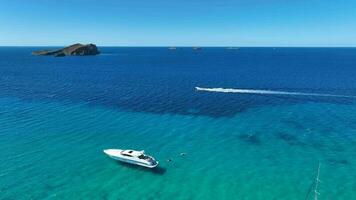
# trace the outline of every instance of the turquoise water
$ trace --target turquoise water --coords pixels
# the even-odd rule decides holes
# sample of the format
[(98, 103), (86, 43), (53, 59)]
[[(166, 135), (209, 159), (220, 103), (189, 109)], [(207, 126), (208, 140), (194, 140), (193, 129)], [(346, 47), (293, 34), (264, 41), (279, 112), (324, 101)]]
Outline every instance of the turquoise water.
[[(290, 106), (269, 106), (252, 109), (231, 118), (216, 119), (208, 117), (135, 113), (90, 106), (83, 104), (35, 103), (26, 102), (16, 99), (2, 98), (0, 104), (3, 109), (0, 117), (2, 134), (0, 155), (4, 160), (0, 163), (1, 175), (0, 183), (3, 199), (187, 199), (304, 199), (315, 176), (319, 160), (321, 164), (320, 199), (355, 199), (355, 155), (356, 149), (354, 137), (356, 129), (356, 122), (349, 119), (356, 119), (356, 106), (352, 105), (339, 106), (313, 103)], [(101, 149), (119, 147), (143, 149), (152, 154), (161, 162), (160, 167), (153, 171), (120, 164), (104, 156)], [(183, 157), (179, 156), (182, 151), (188, 154)], [(169, 157), (173, 162), (165, 162)], [(11, 133), (11, 137), (3, 137)]]
[[(28, 54), (32, 48), (0, 48), (0, 68), (0, 199), (12, 200), (33, 199), (208, 199), (314, 199), (313, 187), (319, 162), (320, 170), (319, 199), (356, 199), (356, 106), (354, 97), (293, 95), (297, 92), (306, 93), (356, 96), (355, 49), (244, 49), (234, 52), (223, 49), (203, 49), (197, 53), (188, 49), (169, 51), (164, 48), (103, 48), (104, 55), (92, 57), (35, 57)], [(109, 158), (101, 151), (108, 148), (118, 148), (143, 149), (159, 161), (159, 167), (152, 170), (120, 163)], [(194, 90), (197, 86), (211, 88), (221, 87), (253, 89), (253, 93), (223, 93)], [(287, 92), (282, 94), (256, 93), (257, 89), (262, 90)]]

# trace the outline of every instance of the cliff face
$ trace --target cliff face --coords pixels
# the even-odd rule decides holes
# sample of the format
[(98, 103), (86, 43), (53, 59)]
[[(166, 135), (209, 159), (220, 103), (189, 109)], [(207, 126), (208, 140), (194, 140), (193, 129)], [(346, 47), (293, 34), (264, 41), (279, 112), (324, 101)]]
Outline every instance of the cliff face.
[(79, 44), (74, 44), (69, 46), (62, 49), (56, 50), (45, 50), (35, 51), (31, 53), (34, 55), (52, 55), (56, 57), (69, 56), (79, 56), (96, 55), (100, 53), (96, 45), (92, 44), (83, 45), (78, 43)]

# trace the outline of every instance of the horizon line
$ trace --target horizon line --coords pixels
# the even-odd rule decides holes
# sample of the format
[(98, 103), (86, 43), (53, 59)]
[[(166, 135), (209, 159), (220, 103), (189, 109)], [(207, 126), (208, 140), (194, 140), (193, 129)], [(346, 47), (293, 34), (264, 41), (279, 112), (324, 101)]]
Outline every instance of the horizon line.
[[(95, 46), (102, 47), (132, 47), (141, 48), (139, 47), (146, 48), (152, 47), (159, 48), (167, 48), (171, 47), (180, 48), (190, 48), (194, 47), (209, 48), (356, 48), (356, 44), (355, 46), (296, 46), (277, 46), (263, 45), (259, 46), (255, 45), (247, 46), (249, 45), (240, 45), (242, 46), (236, 45), (186, 45), (97, 45)], [(63, 47), (68, 46), (70, 45), (0, 45), (0, 47)], [(81, 43), (84, 44), (90, 44), (88, 43)]]

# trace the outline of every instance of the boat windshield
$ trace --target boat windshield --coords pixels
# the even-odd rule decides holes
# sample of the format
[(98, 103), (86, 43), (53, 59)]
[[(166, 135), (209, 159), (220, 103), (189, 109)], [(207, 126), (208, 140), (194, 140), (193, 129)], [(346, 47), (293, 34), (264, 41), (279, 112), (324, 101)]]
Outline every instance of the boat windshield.
[(143, 154), (141, 155), (137, 158), (145, 160), (153, 164), (155, 163), (155, 160), (151, 157)]
[(150, 158), (150, 157), (143, 154), (138, 157), (140, 159), (149, 160)]
[(141, 155), (137, 158), (148, 161), (151, 165), (155, 165), (157, 162), (151, 157), (143, 154)]

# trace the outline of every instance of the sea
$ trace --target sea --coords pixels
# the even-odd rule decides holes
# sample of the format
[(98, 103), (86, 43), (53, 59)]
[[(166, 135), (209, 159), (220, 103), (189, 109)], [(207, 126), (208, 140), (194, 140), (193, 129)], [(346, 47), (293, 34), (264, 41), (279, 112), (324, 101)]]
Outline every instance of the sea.
[[(96, 56), (69, 57), (33, 56), (32, 51), (46, 48), (53, 49), (57, 47), (0, 47), (0, 200), (52, 199), (149, 200), (171, 199), (184, 200), (305, 200), (309, 199), (346, 200), (356, 199), (356, 48), (239, 48), (209, 47), (198, 49), (186, 47), (171, 49), (164, 47), (99, 47), (101, 54)], [(143, 150), (160, 162), (157, 168), (150, 169), (117, 162), (105, 155), (102, 150), (111, 148)]]

